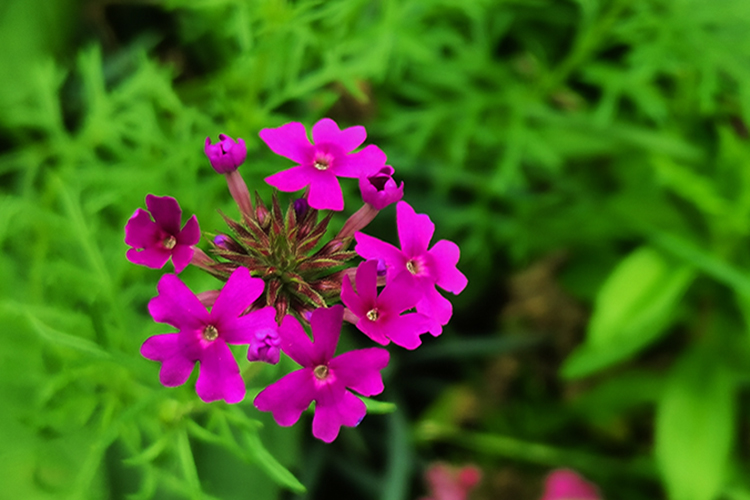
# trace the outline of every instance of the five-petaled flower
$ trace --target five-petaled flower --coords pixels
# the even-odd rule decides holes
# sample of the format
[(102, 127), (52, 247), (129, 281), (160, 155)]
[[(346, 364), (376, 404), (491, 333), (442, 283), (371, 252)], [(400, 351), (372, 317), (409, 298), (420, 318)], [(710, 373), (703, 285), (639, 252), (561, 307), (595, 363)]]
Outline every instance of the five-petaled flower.
[(342, 425), (353, 427), (357, 425), (366, 414), (365, 404), (347, 389), (355, 391), (364, 396), (378, 395), (384, 389), (380, 371), (388, 365), (389, 353), (381, 347), (350, 351), (334, 357), (343, 318), (343, 306), (337, 305), (332, 307), (315, 309), (311, 314), (310, 321), (314, 342), (310, 340), (298, 321), (293, 316), (286, 316), (279, 329), (282, 350), (304, 368), (288, 374), (259, 393), (253, 402), (260, 411), (271, 411), (278, 425), (289, 426), (296, 422), (312, 401), (316, 402), (313, 424), (313, 436), (327, 442), (332, 442), (337, 436)]
[(157, 269), (163, 267), (171, 256), (176, 273), (180, 273), (190, 262), (194, 253), (194, 247), (200, 239), (200, 231), (197, 219), (194, 214), (185, 224), (181, 230), (180, 227), (182, 210), (176, 200), (170, 197), (160, 197), (150, 194), (145, 197), (148, 211), (138, 208), (128, 221), (125, 227), (125, 243), (133, 248), (128, 250), (126, 256), (130, 262)]
[(421, 344), (420, 335), (429, 329), (429, 319), (418, 313), (409, 313), (401, 316), (401, 313), (416, 306), (421, 297), (421, 292), (407, 275), (400, 275), (387, 283), (378, 297), (377, 290), (378, 260), (368, 260), (359, 265), (355, 278), (357, 291), (355, 292), (349, 279), (344, 279), (342, 283), (341, 299), (357, 319), (356, 327), (374, 341), (384, 346), (391, 340), (396, 344), (407, 349), (414, 349)]
[(391, 281), (403, 274), (422, 294), (416, 306), (417, 311), (432, 319), (430, 327), (430, 334), (439, 335), (442, 331), (442, 326), (448, 322), (452, 314), (452, 304), (436, 290), (435, 285), (455, 294), (460, 293), (467, 284), (467, 279), (456, 267), (461, 252), (455, 243), (445, 240), (441, 240), (428, 250), (435, 228), (429, 217), (424, 214), (416, 214), (413, 208), (404, 201), (397, 203), (397, 228), (401, 247), (401, 251), (390, 244), (360, 232), (355, 233), (356, 244), (355, 251), (365, 259), (383, 259), (387, 266), (387, 280)]
[(209, 159), (212, 166), (217, 173), (224, 174), (230, 173), (234, 171), (245, 161), (247, 154), (247, 149), (243, 139), (236, 140), (224, 134), (219, 134), (220, 141), (215, 144), (211, 144), (210, 136), (206, 138), (204, 146), (204, 152)]
[(366, 132), (363, 126), (355, 126), (341, 130), (333, 120), (324, 117), (312, 127), (313, 144), (308, 141), (304, 125), (298, 122), (289, 123), (277, 128), (265, 128), (260, 131), (260, 136), (273, 152), (297, 162), (298, 166), (273, 174), (265, 179), (267, 183), (285, 192), (293, 192), (309, 185), (308, 201), (311, 207), (320, 210), (329, 209), (339, 211), (344, 209), (343, 195), (337, 177), (357, 178), (372, 175), (385, 166), (386, 156), (377, 146), (369, 145), (355, 153), (350, 153), (360, 146), (366, 138)]
[(246, 268), (240, 267), (234, 271), (214, 302), (210, 312), (176, 275), (171, 274), (163, 275), (157, 286), (158, 295), (149, 302), (148, 309), (155, 321), (168, 324), (178, 328), (179, 332), (152, 336), (145, 341), (141, 348), (141, 354), (148, 359), (162, 362), (159, 380), (166, 386), (172, 387), (184, 384), (190, 376), (196, 362), (200, 362), (200, 370), (196, 385), (196, 393), (205, 402), (224, 400), (228, 403), (237, 403), (245, 397), (245, 385), (234, 357), (227, 344), (250, 344), (248, 356), (250, 360), (278, 361), (278, 350), (272, 350), (278, 336), (274, 307), (266, 307), (243, 315), (243, 312), (263, 293), (264, 283), (260, 278), (252, 278)]

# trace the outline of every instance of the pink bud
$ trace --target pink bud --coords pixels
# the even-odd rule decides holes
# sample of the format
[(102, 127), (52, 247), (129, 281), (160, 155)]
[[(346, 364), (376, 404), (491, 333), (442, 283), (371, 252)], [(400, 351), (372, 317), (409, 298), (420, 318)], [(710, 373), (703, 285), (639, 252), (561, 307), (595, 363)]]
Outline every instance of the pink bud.
[(359, 183), (363, 201), (373, 207), (377, 210), (381, 210), (387, 206), (402, 199), (404, 186), (403, 181), (399, 187), (392, 177), (394, 170), (391, 166), (386, 165), (373, 175), (366, 177), (361, 177)]
[(211, 144), (211, 140), (208, 136), (205, 141), (204, 152), (210, 161), (212, 166), (217, 173), (226, 174), (235, 171), (246, 160), (247, 151), (245, 143), (243, 139), (239, 139), (236, 141), (230, 137), (224, 134), (219, 134), (220, 141), (215, 144)]

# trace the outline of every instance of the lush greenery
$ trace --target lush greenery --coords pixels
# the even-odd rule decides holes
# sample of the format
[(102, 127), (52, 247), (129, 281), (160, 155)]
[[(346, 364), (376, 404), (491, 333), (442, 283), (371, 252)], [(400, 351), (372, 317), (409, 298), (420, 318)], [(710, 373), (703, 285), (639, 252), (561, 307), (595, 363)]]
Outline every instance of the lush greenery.
[[(750, 6), (746, 0), (295, 0), (175, 0), (120, 2), (105, 0), (3, 0), (0, 8), (0, 242), (0, 396), (0, 496), (11, 498), (329, 498), (334, 486), (348, 488), (350, 498), (409, 499), (423, 492), (420, 474), (431, 460), (479, 464), (486, 477), (475, 498), (537, 499), (542, 476), (553, 466), (574, 467), (599, 484), (608, 499), (743, 500), (750, 498), (746, 394), (750, 371)], [(148, 336), (165, 331), (145, 311), (161, 273), (127, 263), (122, 227), (148, 193), (173, 196), (210, 231), (224, 226), (217, 211), (236, 213), (222, 178), (212, 171), (201, 150), (204, 138), (222, 132), (246, 138), (250, 154), (242, 172), (251, 188), (270, 195), (263, 178), (278, 169), (278, 159), (258, 140), (258, 130), (297, 120), (309, 125), (327, 115), (344, 125), (363, 124), (405, 182), (408, 202), (437, 222), (437, 237), (458, 241), (470, 287), (454, 301), (455, 316), (443, 336), (410, 353), (395, 350), (382, 399), (393, 403), (329, 446), (311, 440), (308, 421), (283, 429), (253, 408), (249, 397), (242, 405), (201, 404), (191, 384), (171, 390), (158, 384), (158, 365), (140, 358), (139, 346)], [(245, 370), (247, 382), (258, 390), (276, 378), (283, 367)], [(190, 268), (183, 276), (195, 291), (215, 287), (215, 279)], [(374, 231), (393, 232), (393, 211), (384, 211)], [(353, 182), (348, 200), (359, 197)]]

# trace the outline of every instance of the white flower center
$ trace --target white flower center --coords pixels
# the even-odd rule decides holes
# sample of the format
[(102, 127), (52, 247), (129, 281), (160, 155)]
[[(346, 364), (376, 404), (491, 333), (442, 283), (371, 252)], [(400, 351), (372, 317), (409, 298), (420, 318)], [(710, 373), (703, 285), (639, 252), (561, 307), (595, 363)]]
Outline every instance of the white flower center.
[(318, 380), (324, 380), (328, 377), (329, 373), (329, 368), (325, 365), (319, 365), (314, 368), (313, 372), (315, 376)]
[(163, 239), (162, 243), (163, 247), (169, 250), (173, 249), (175, 246), (177, 242), (177, 241), (175, 237), (176, 236), (170, 235)]
[(322, 170), (320, 171), (327, 170), (330, 166), (330, 165), (327, 159), (322, 158), (320, 159), (316, 159), (314, 163), (314, 167), (318, 170)]
[(406, 266), (407, 270), (413, 275), (417, 275), (421, 273), (422, 272), (422, 268), (421, 263), (416, 259), (409, 259), (411, 260), (407, 261)]
[(371, 321), (375, 321), (379, 318), (379, 314), (378, 309), (374, 308), (369, 311), (366, 314), (367, 319)]
[(218, 338), (219, 333), (216, 327), (212, 325), (208, 324), (204, 329), (202, 333), (203, 338), (208, 341), (213, 341), (217, 338)]

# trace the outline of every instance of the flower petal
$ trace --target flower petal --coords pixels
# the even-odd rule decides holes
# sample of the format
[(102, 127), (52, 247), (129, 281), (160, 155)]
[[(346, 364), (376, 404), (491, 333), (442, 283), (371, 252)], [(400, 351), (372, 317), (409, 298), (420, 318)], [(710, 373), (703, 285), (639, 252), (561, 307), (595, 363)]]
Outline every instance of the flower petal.
[(399, 249), (389, 243), (383, 241), (358, 231), (355, 235), (356, 244), (355, 249), (356, 253), (366, 259), (381, 259), (385, 261), (388, 267), (388, 276), (395, 276), (401, 272), (406, 270), (406, 263), (407, 259)]
[(276, 331), (278, 330), (278, 326), (275, 320), (275, 308), (271, 305), (258, 310), (253, 311), (245, 315), (235, 318), (223, 318), (217, 328), (220, 332), (220, 336), (228, 343), (233, 344), (250, 344), (256, 340), (256, 332), (269, 329)]
[(262, 294), (264, 287), (264, 281), (260, 278), (252, 278), (249, 271), (246, 267), (238, 267), (233, 271), (216, 300), (211, 310), (211, 321), (221, 322), (222, 318), (237, 318)]
[(360, 399), (344, 389), (342, 385), (334, 383), (327, 385), (320, 389), (316, 398), (316, 404), (312, 430), (315, 437), (329, 443), (337, 438), (341, 425), (352, 427), (357, 425), (366, 414), (366, 406)]
[(246, 392), (244, 381), (241, 376), (239, 368), (228, 346), (222, 339), (218, 338), (209, 344), (203, 351), (200, 362), (200, 370), (196, 385), (196, 391), (199, 397), (206, 403), (219, 400), (224, 400), (229, 404), (237, 403), (243, 400)]
[(345, 276), (342, 281), (341, 298), (342, 302), (358, 317), (364, 316), (367, 312), (366, 306), (354, 290), (351, 284), (351, 281), (348, 276)]
[(156, 322), (169, 324), (181, 330), (192, 330), (201, 329), (207, 324), (209, 315), (205, 308), (199, 300), (175, 274), (167, 274), (162, 276), (157, 286), (158, 295), (149, 301), (148, 308), (150, 313)]
[(321, 364), (325, 364), (334, 357), (335, 352), (343, 322), (343, 306), (339, 304), (328, 308), (319, 308), (314, 310), (311, 315), (310, 322), (314, 339), (312, 360), (316, 365)]
[(145, 266), (150, 268), (157, 269), (162, 268), (169, 259), (171, 254), (170, 251), (160, 246), (155, 246), (139, 250), (132, 248), (127, 251), (126, 258), (132, 263)]
[(301, 189), (310, 184), (312, 179), (311, 170), (314, 167), (306, 166), (298, 166), (282, 171), (276, 173), (264, 179), (270, 185), (284, 192), (293, 192)]
[(141, 354), (148, 359), (162, 362), (160, 373), (160, 382), (167, 387), (175, 387), (184, 384), (188, 379), (195, 365), (195, 359), (190, 359), (183, 350), (178, 334), (163, 334), (150, 337), (143, 344), (141, 348)]
[(196, 245), (200, 240), (201, 233), (197, 218), (194, 214), (185, 224), (177, 236), (177, 243), (183, 245)]
[(381, 345), (387, 345), (390, 341), (387, 335), (387, 329), (383, 327), (384, 322), (380, 321), (371, 321), (363, 315), (356, 324), (357, 328), (375, 342)]
[(175, 269), (175, 273), (178, 274), (182, 272), (190, 263), (195, 252), (194, 246), (182, 245), (177, 244), (172, 250), (172, 262)]
[(435, 336), (439, 335), (442, 330), (441, 326), (447, 324), (452, 314), (452, 306), (450, 302), (437, 291), (434, 287), (430, 287), (426, 291), (425, 295), (416, 306), (417, 312), (421, 313), (434, 321), (430, 328), (430, 333)]
[(151, 218), (148, 212), (140, 208), (138, 208), (125, 225), (125, 243), (130, 246), (136, 248), (148, 248), (158, 243), (161, 235), (161, 232), (158, 226)]
[(389, 354), (387, 350), (380, 348), (368, 348), (344, 353), (331, 360), (328, 365), (338, 381), (347, 387), (365, 396), (371, 396), (381, 393), (384, 388), (380, 370), (384, 369), (389, 363)]
[(298, 320), (291, 315), (287, 315), (283, 319), (282, 323), (279, 328), (279, 335), (281, 340), (280, 347), (283, 351), (296, 362), (302, 366), (311, 368), (315, 366), (313, 345)]
[(468, 282), (464, 274), (457, 269), (456, 265), (460, 257), (460, 249), (455, 243), (445, 240), (439, 240), (428, 252), (432, 257), (435, 268), (432, 273), (437, 276), (437, 285), (446, 290), (456, 294), (460, 293), (466, 286)]
[(388, 311), (390, 314), (397, 315), (404, 311), (415, 307), (424, 294), (423, 290), (413, 276), (407, 271), (400, 274), (387, 282), (385, 287), (378, 298), (378, 308)]
[(313, 142), (317, 145), (328, 143), (337, 145), (343, 152), (347, 153), (352, 151), (361, 145), (366, 140), (366, 132), (364, 126), (355, 126), (340, 130), (337, 124), (331, 118), (323, 118), (312, 127)]
[(404, 315), (391, 318), (387, 325), (388, 336), (393, 343), (407, 349), (412, 350), (417, 348), (421, 343), (420, 335), (430, 330), (430, 322), (428, 318), (421, 314), (417, 313), (410, 313)]
[(377, 294), (377, 270), (378, 260), (372, 259), (361, 263), (358, 267), (356, 272), (355, 279), (357, 288), (357, 292), (365, 307), (371, 307), (376, 304)]
[(320, 210), (328, 210), (341, 211), (344, 207), (344, 201), (342, 191), (338, 179), (334, 173), (329, 171), (322, 171), (310, 176), (310, 191), (308, 197), (308, 202), (311, 207)]
[(309, 157), (312, 146), (307, 137), (305, 128), (303, 124), (298, 122), (291, 122), (276, 128), (264, 128), (259, 133), (260, 137), (274, 153), (283, 156), (292, 160), (299, 164), (303, 164), (309, 161)]
[(178, 203), (174, 198), (166, 196), (160, 197), (150, 194), (146, 196), (146, 204), (151, 215), (158, 226), (171, 235), (176, 236), (180, 233), (181, 216), (182, 211)]
[(317, 391), (313, 380), (314, 376), (310, 367), (289, 373), (276, 382), (263, 389), (255, 398), (254, 405), (259, 411), (270, 411), (278, 424), (282, 426), (290, 426), (297, 422), (301, 415), (315, 398)]
[(427, 214), (417, 214), (409, 204), (401, 200), (397, 205), (397, 226), (399, 239), (403, 253), (410, 258), (418, 256), (426, 252), (434, 232), (435, 227)]
[(368, 145), (360, 151), (346, 156), (346, 161), (337, 166), (336, 175), (343, 177), (352, 177), (356, 178), (364, 176), (366, 177), (376, 173), (386, 165), (387, 158), (384, 152), (378, 147), (374, 145)]

